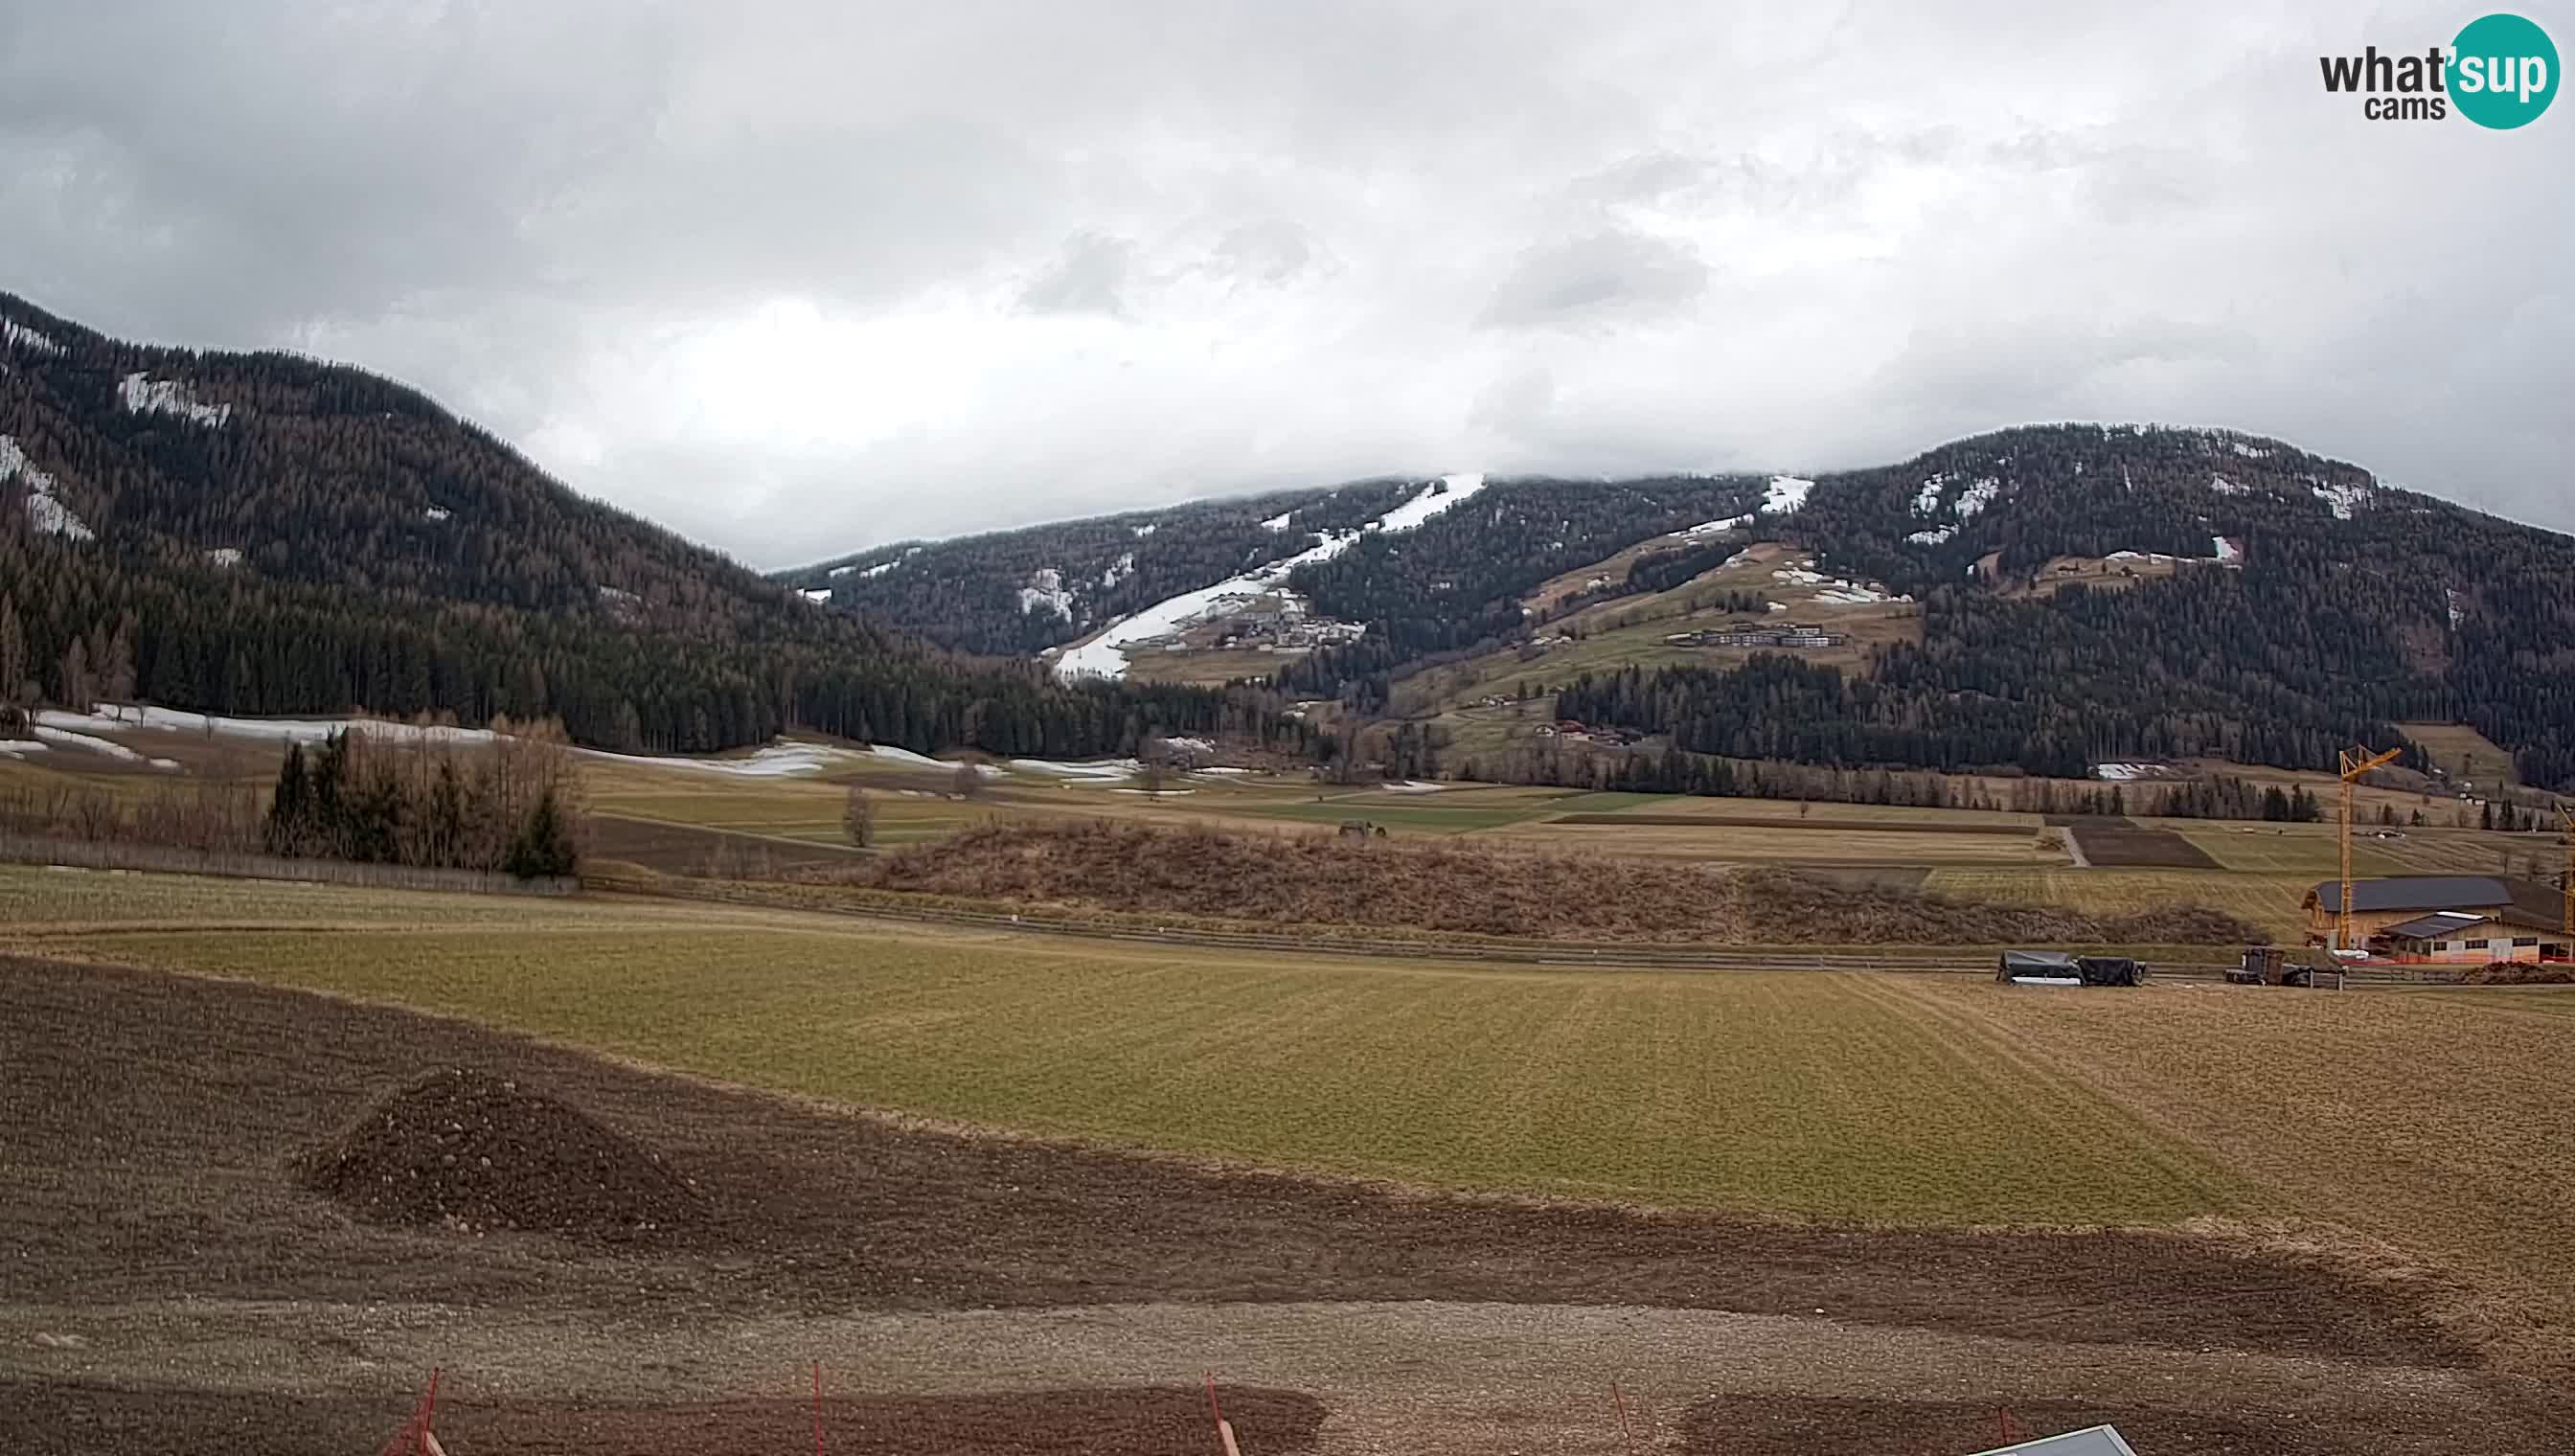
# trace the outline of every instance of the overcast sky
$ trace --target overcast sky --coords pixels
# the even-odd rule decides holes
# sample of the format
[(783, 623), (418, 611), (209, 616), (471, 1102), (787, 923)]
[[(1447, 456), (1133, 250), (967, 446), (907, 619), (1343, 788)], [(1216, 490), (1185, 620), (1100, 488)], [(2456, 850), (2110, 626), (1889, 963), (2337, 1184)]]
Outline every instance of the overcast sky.
[[(2357, 99), (2322, 92), (2317, 55), (2445, 43), (2483, 4), (2031, 3), (1565, 4), (1173, 0), (1169, 3), (538, 0), (407, 4), (328, 0), (0, 0), (0, 285), (110, 333), (212, 347), (298, 346), (395, 375), (514, 440), (573, 485), (770, 568), (891, 541), (1376, 473), (1805, 469), (1881, 463), (1982, 428), (2068, 418), (2219, 425), (2281, 436), (2410, 486), (2563, 529), (2575, 528), (2575, 101), (2518, 130), (2364, 120)], [(2575, 4), (2521, 5), (2575, 59)]]

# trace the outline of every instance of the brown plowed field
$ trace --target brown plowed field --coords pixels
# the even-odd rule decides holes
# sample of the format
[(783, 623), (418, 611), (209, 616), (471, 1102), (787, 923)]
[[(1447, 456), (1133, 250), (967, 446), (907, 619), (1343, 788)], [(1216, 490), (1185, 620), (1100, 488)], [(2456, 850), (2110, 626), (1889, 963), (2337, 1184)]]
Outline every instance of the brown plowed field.
[[(933, 1129), (687, 1080), (433, 1017), (236, 983), (111, 968), (0, 960), (0, 1450), (301, 1453), (368, 1449), (402, 1419), (428, 1363), (449, 1366), (452, 1452), (790, 1450), (810, 1440), (793, 1381), (813, 1357), (845, 1398), (831, 1451), (1175, 1450), (1202, 1369), (1237, 1381), (1248, 1451), (1619, 1450), (1605, 1383), (1624, 1372), (1667, 1446), (1693, 1400), (1752, 1394), (1833, 1417), (1851, 1400), (1911, 1401), (1933, 1390), (2161, 1411), (2217, 1434), (2188, 1450), (2295, 1456), (2452, 1450), (2390, 1423), (2393, 1409), (2488, 1434), (2487, 1451), (2548, 1451), (2575, 1423), (2534, 1386), (2489, 1373), (2430, 1318), (2434, 1291), (2215, 1236), (2079, 1231), (1870, 1230), (1423, 1194)], [(651, 1147), (706, 1196), (708, 1218), (669, 1238), (609, 1244), (364, 1224), (296, 1184), (290, 1166), (390, 1091), (446, 1066), (516, 1079)], [(2216, 1418), (2240, 1410), (2296, 1412), (2296, 1430), (2224, 1432)]]

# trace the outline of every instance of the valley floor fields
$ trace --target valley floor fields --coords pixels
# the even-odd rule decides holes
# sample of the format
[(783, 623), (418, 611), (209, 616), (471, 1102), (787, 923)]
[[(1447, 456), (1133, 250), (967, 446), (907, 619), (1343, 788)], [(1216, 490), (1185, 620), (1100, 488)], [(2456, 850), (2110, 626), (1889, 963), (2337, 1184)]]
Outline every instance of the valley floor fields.
[[(401, 1420), (429, 1364), (449, 1371), (456, 1454), (629, 1444), (694, 1453), (766, 1448), (771, 1425), (798, 1432), (804, 1361), (823, 1360), (848, 1451), (1024, 1451), (1013, 1426), (1129, 1431), (1120, 1449), (1190, 1451), (1207, 1436), (1173, 1405), (1210, 1368), (1239, 1391), (1248, 1451), (1625, 1450), (1606, 1384), (1620, 1380), (1647, 1448), (1789, 1456), (1837, 1421), (1965, 1452), (2001, 1404), (2061, 1425), (2112, 1418), (2148, 1451), (2429, 1456), (2473, 1424), (2497, 1451), (2555, 1451), (2575, 1429), (2575, 1278), (2555, 1252), (2575, 1174), (2552, 1141), (2575, 1117), (2575, 1022), (2555, 990), (2318, 993), (2192, 985), (2060, 994), (1941, 974), (1573, 970), (1233, 951), (889, 927), (838, 916), (591, 896), (565, 902), (0, 867), (0, 1240), (20, 1252), (0, 1301), (0, 1438), (13, 1450), (189, 1451), (251, 1425), (286, 1453), (365, 1448)], [(287, 1167), (424, 1070), (463, 1066), (545, 1090), (644, 1140), (701, 1190), (706, 1222), (616, 1245), (361, 1222), (296, 1186)]]

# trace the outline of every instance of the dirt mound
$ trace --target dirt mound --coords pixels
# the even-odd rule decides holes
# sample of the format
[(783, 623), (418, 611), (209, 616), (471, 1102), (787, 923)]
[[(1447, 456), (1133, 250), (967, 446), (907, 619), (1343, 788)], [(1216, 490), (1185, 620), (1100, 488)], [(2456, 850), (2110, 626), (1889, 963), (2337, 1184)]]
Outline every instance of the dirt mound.
[(304, 1185), (373, 1222), (447, 1227), (461, 1232), (534, 1231), (574, 1238), (620, 1241), (676, 1232), (701, 1221), (704, 1203), (692, 1184), (672, 1171), (657, 1153), (570, 1106), (508, 1080), (462, 1069), (433, 1073), (384, 1099), (338, 1140), (301, 1160), (297, 1170)]
[(1724, 944), (2241, 944), (2260, 937), (2255, 927), (2215, 910), (2183, 904), (2129, 916), (2100, 916), (2061, 906), (1985, 903), (1883, 886), (1855, 886), (1773, 868), (1721, 872), (1660, 860), (1620, 860), (1437, 842), (1348, 844), (1327, 833), (1243, 834), (1101, 821), (1059, 826), (987, 825), (842, 870), (816, 870), (799, 877), (962, 898), (1268, 922), (1407, 928), (1494, 936)]
[(2468, 985), (2575, 984), (2575, 967), (2564, 963), (2492, 962), (2465, 970), (2457, 978), (2457, 983)]

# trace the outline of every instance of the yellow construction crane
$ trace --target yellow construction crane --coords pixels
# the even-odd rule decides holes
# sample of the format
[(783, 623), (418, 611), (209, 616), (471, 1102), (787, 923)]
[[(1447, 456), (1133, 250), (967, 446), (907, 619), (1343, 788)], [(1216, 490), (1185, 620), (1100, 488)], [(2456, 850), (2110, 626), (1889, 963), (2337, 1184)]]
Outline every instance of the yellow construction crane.
[(2355, 815), (2356, 785), (2360, 777), (2400, 756), (2402, 749), (2393, 749), (2373, 754), (2364, 748), (2340, 750), (2341, 805), (2340, 860), (2341, 874), (2339, 910), (2335, 949), (2346, 950), (2355, 948), (2355, 928), (2352, 833)]

